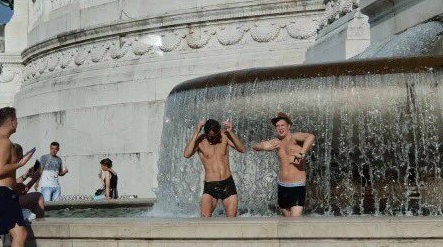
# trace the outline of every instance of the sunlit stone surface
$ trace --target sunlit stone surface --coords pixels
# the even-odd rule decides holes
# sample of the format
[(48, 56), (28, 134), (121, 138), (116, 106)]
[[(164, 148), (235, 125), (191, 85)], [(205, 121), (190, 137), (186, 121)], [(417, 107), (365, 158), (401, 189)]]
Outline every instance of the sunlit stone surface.
[(90, 194), (100, 185), (97, 176), (100, 160), (106, 157), (112, 158), (119, 176), (119, 190), (121, 194), (155, 197), (153, 189), (157, 187), (157, 170), (165, 100), (173, 87), (186, 80), (215, 73), (245, 68), (300, 64), (304, 61), (306, 49), (313, 43), (316, 35), (316, 21), (325, 9), (322, 0), (305, 0), (289, 1), (277, 0), (255, 1), (236, 0), (230, 1), (152, 1), (148, 4), (143, 0), (112, 0), (94, 1), (90, 0), (26, 1), (28, 10), (27, 45), (22, 54), (24, 64), (22, 89), (15, 97), (14, 104), (18, 110), (20, 124), (15, 139), (24, 145), (25, 149), (37, 146), (36, 156), (46, 153), (50, 142), (57, 139), (61, 144), (60, 155), (70, 170), (69, 174), (61, 179), (63, 194)]

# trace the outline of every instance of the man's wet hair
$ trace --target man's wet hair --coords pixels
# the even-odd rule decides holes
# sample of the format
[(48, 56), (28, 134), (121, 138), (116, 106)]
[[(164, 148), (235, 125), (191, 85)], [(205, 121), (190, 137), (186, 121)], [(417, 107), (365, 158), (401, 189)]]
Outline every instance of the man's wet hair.
[(2, 126), (6, 121), (7, 120), (11, 118), (16, 118), (16, 112), (15, 108), (9, 107), (3, 107), (5, 108), (0, 108), (0, 126)]
[(112, 160), (108, 159), (110, 158), (106, 158), (102, 160), (101, 159), (100, 164), (104, 165), (109, 168), (112, 168)]
[(221, 126), (219, 122), (213, 119), (208, 119), (205, 123), (204, 128), (204, 132), (205, 134), (209, 134), (210, 131), (212, 131), (216, 133), (220, 132), (221, 128)]

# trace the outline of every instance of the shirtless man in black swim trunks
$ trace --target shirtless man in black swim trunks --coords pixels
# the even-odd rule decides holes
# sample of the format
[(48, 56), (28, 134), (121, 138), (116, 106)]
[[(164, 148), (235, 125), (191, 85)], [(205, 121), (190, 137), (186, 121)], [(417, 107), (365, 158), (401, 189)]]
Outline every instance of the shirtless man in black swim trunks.
[(9, 138), (16, 131), (17, 121), (15, 109), (10, 107), (5, 107), (0, 109), (0, 234), (12, 233), (12, 246), (25, 246), (27, 231), (25, 227), (25, 223), (21, 209), (19, 205), (19, 194), (14, 190), (16, 186), (16, 170), (26, 164), (26, 163), (31, 157), (33, 153), (29, 153), (22, 158), (17, 164), (12, 162), (17, 160), (13, 144)]
[[(234, 131), (233, 125), (229, 121), (222, 122), (225, 130), (221, 133), (221, 127), (219, 122), (210, 118), (208, 121), (203, 120), (198, 123), (195, 130), (184, 151), (184, 157), (189, 158), (197, 151), (205, 171), (205, 176), (204, 189), (201, 201), (201, 217), (211, 217), (214, 210), (217, 204), (218, 199), (222, 200), (227, 217), (235, 217), (237, 214), (237, 209), (238, 201), (236, 187), (231, 172), (229, 162), (229, 152), (228, 145), (242, 153), (246, 152), (246, 148)], [(203, 127), (205, 134), (200, 134)]]
[(269, 140), (253, 145), (253, 149), (256, 151), (268, 151), (277, 150), (278, 155), (281, 167), (278, 179), (278, 200), (279, 206), (284, 216), (301, 216), (304, 205), (306, 192), (305, 187), (306, 180), (305, 163), (305, 154), (310, 150), (314, 143), (316, 137), (312, 134), (299, 132), (291, 133), (290, 128), (292, 126), (292, 122), (286, 114), (279, 112), (277, 116), (270, 120), (275, 127), (277, 138)]

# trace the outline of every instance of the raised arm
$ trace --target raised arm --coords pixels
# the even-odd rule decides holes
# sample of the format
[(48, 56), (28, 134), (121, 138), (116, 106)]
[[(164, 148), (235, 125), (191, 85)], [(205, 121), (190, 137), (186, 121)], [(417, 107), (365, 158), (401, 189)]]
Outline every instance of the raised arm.
[(184, 152), (184, 156), (185, 158), (189, 158), (197, 151), (200, 134), (201, 130), (204, 125), (206, 121), (205, 120), (201, 120), (197, 125), (194, 132), (192, 136), (188, 142), (185, 148)]
[(300, 154), (297, 154), (296, 157), (301, 158), (299, 157), (304, 158), (304, 156), (313, 146), (315, 141), (315, 137), (313, 134), (307, 133), (297, 132), (293, 134), (294, 139), (298, 142), (303, 142), (302, 150), (301, 150)]
[(269, 140), (258, 143), (253, 145), (253, 150), (258, 151), (271, 151), (276, 149), (279, 148), (281, 141), (277, 139), (271, 139), (273, 140)]
[(235, 134), (233, 126), (230, 122), (226, 121), (223, 122), (223, 123), (225, 130), (225, 134), (227, 135), (228, 139), (228, 144), (234, 148), (239, 152), (244, 153), (247, 151), (246, 147), (236, 134)]

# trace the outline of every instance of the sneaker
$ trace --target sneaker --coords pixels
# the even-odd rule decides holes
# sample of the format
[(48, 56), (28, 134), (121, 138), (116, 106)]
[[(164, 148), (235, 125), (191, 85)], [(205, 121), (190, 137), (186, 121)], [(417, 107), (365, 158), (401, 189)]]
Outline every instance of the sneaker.
[(36, 219), (36, 214), (33, 213), (29, 210), (25, 208), (23, 209), (22, 210), (23, 216), (25, 221), (30, 222), (31, 222), (31, 221)]

